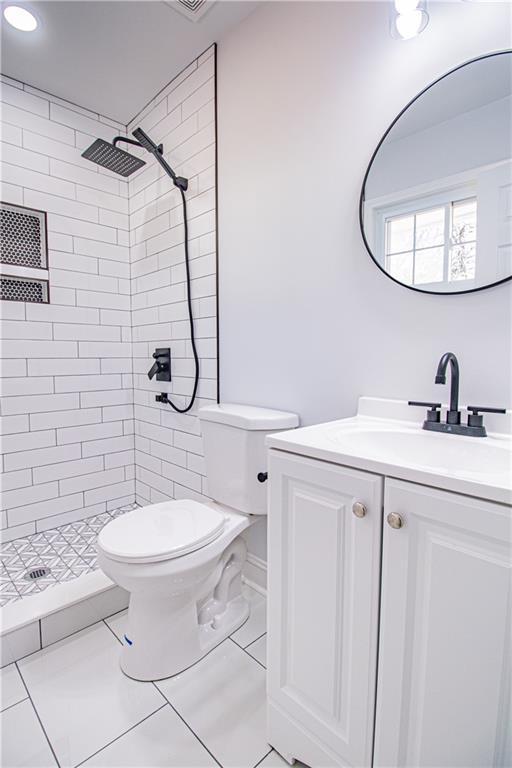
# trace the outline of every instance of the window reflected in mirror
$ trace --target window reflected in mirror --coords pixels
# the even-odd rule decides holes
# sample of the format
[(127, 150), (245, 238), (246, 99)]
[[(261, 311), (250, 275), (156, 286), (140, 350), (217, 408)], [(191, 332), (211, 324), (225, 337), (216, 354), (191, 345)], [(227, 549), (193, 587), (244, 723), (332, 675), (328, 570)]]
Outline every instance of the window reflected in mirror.
[(402, 213), (395, 210), (384, 213), (380, 224), (384, 229), (384, 235), (385, 271), (400, 282), (410, 285), (420, 285), (425, 286), (456, 281), (474, 281), (475, 271), (477, 216), (477, 199), (473, 197)]

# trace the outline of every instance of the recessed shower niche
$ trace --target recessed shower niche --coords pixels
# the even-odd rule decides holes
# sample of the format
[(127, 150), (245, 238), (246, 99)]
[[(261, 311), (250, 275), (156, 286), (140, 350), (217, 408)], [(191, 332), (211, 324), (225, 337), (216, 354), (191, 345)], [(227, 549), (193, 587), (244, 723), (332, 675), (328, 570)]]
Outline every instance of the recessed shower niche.
[(49, 303), (48, 256), (46, 212), (3, 202), (0, 205), (0, 262), (1, 266), (0, 283), (0, 300)]

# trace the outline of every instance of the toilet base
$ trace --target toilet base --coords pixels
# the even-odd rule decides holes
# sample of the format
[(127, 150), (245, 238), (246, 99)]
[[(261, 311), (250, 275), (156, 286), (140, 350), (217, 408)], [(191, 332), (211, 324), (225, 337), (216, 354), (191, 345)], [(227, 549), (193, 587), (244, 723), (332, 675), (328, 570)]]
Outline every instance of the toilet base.
[[(149, 616), (136, 615), (136, 622), (131, 621), (134, 612), (130, 603), (129, 622), (130, 628), (124, 638), (120, 661), (121, 670), (130, 678), (141, 681), (154, 681), (164, 679), (175, 675), (194, 665), (242, 625), (249, 617), (249, 604), (244, 595), (240, 594), (228, 603), (225, 611), (207, 624), (197, 625), (196, 605), (192, 607), (195, 616), (191, 616), (187, 606), (182, 606), (185, 610), (178, 616), (174, 600), (171, 610), (163, 616), (160, 612), (157, 623), (154, 614), (150, 618), (151, 623), (147, 623)], [(161, 635), (155, 625), (162, 625), (169, 621), (171, 612), (174, 621), (173, 636)], [(183, 633), (187, 620), (194, 619), (194, 636), (189, 632)], [(152, 627), (150, 637), (145, 629), (148, 625)], [(168, 641), (162, 642), (161, 637)]]
[[(241, 537), (237, 537), (226, 548), (210, 573), (210, 568), (199, 569), (196, 575), (197, 580), (193, 588), (177, 592), (176, 585), (170, 585), (169, 594), (162, 580), (162, 590), (141, 589), (131, 593), (128, 614), (128, 629), (123, 641), (123, 649), (121, 655), (121, 669), (128, 677), (142, 681), (152, 681), (170, 677), (183, 671), (197, 662), (238, 628), (249, 616), (249, 604), (242, 593), (241, 573), (246, 554), (246, 543)], [(195, 573), (189, 570), (189, 577)]]
[(154, 562), (122, 562), (109, 557), (98, 543), (99, 565), (109, 577), (130, 593), (126, 634), (122, 637), (121, 669), (130, 678), (141, 681), (156, 681), (177, 675), (196, 663), (242, 625), (249, 616), (249, 604), (242, 593), (242, 573), (248, 547), (240, 533), (251, 524), (247, 517), (224, 509), (226, 525), (223, 534), (209, 544), (183, 556)]

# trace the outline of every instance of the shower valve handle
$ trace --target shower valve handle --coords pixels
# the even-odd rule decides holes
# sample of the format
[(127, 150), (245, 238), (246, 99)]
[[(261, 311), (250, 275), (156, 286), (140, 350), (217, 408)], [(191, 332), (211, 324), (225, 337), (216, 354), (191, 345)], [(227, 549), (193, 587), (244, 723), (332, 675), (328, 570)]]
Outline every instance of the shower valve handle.
[(155, 362), (147, 374), (150, 380), (156, 376), (157, 381), (171, 381), (170, 349), (171, 348), (157, 348), (153, 354)]
[(156, 374), (160, 372), (162, 365), (161, 363), (157, 362), (155, 362), (149, 371), (147, 375), (150, 380), (153, 379)]

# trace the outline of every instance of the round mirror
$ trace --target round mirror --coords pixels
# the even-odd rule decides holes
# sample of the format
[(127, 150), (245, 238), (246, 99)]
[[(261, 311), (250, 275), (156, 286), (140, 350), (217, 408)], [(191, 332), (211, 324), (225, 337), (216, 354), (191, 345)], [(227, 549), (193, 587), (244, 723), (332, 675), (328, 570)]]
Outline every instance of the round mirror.
[(423, 91), (400, 113), (386, 132), (374, 153), (364, 179), (360, 204), (360, 221), (365, 244), (374, 261), (390, 278), (411, 289), (431, 293), (462, 293), (479, 290), (509, 280), (512, 276), (512, 50), (488, 55), (471, 61), (446, 74)]

